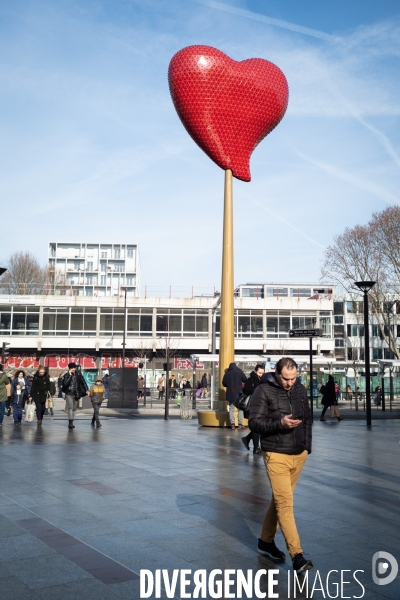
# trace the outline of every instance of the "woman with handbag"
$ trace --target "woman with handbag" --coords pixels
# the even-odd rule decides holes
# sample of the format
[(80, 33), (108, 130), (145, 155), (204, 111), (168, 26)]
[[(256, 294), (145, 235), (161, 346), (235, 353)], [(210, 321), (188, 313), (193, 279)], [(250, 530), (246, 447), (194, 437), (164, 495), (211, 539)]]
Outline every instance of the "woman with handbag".
[(45, 368), (43, 365), (39, 365), (39, 367), (33, 378), (31, 390), (31, 394), (29, 400), (34, 401), (36, 406), (37, 426), (41, 427), (47, 399), (50, 395), (50, 380)]
[(320, 417), (320, 421), (325, 421), (324, 416), (329, 406), (331, 410), (331, 416), (337, 418), (339, 422), (344, 419), (340, 414), (337, 404), (334, 379), (332, 375), (329, 375), (328, 381), (326, 385), (321, 386), (321, 392), (323, 396), (321, 403), (324, 407)]

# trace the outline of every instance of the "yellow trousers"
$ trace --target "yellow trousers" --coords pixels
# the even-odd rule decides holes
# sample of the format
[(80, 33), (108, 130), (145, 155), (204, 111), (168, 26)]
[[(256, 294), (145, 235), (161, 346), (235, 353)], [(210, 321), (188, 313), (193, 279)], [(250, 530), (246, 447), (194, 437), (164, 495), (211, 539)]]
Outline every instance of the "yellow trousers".
[(278, 526), (280, 527), (286, 543), (289, 554), (293, 558), (295, 555), (303, 552), (300, 544), (300, 540), (295, 521), (293, 509), (293, 495), (295, 487), (307, 457), (308, 453), (306, 449), (301, 455), (291, 455), (273, 452), (264, 452), (264, 460), (268, 476), (272, 490), (272, 498), (263, 523), (261, 538), (264, 542), (271, 542), (275, 537)]

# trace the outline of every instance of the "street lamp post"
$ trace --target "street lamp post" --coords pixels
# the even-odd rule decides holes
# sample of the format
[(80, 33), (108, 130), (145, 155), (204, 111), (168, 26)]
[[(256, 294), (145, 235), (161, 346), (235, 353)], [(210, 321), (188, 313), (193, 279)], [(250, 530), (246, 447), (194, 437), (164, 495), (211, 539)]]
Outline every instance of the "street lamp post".
[(127, 288), (125, 287), (120, 288), (124, 291), (124, 321), (122, 351), (122, 398), (123, 408), (125, 405), (125, 368), (126, 346), (126, 339), (127, 317)]
[(364, 348), (365, 356), (365, 369), (366, 385), (365, 383), (366, 391), (366, 407), (367, 427), (371, 427), (371, 401), (370, 378), (370, 359), (369, 336), (369, 318), (368, 297), (368, 293), (377, 282), (371, 281), (361, 281), (354, 284), (364, 293), (364, 328), (365, 350)]

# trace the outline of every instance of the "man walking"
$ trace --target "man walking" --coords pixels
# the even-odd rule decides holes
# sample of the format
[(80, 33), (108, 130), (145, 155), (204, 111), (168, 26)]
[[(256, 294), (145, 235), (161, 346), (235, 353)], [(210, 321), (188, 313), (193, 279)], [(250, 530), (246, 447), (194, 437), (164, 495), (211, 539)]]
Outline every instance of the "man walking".
[[(246, 382), (246, 377), (242, 370), (234, 363), (231, 363), (225, 373), (221, 384), (226, 388), (226, 399), (229, 403), (229, 415), (232, 430), (235, 430), (234, 409), (234, 402), (242, 391), (243, 388), (242, 383)], [(238, 418), (238, 429), (245, 429), (242, 423), (243, 415), (243, 411), (239, 411)]]
[(161, 400), (163, 399), (165, 388), (165, 381), (166, 381), (164, 372), (162, 373), (157, 382), (158, 392), (159, 390), (159, 395), (158, 399)]
[(203, 373), (201, 380), (201, 397), (204, 398), (206, 397), (207, 393), (208, 385), (208, 381), (207, 374), (205, 373)]
[(88, 387), (81, 372), (80, 367), (78, 371), (75, 363), (69, 363), (68, 367), (68, 371), (64, 376), (62, 389), (65, 394), (66, 407), (68, 411), (68, 418), (69, 422), (68, 429), (76, 428), (73, 423), (78, 404), (79, 399), (86, 394), (90, 394)]
[(263, 375), (258, 386), (253, 393), (250, 408), (249, 424), (251, 431), (261, 434), (261, 446), (268, 477), (272, 488), (272, 498), (263, 523), (261, 537), (258, 541), (258, 550), (275, 558), (283, 560), (286, 555), (276, 547), (274, 539), (279, 524), (286, 543), (287, 548), (293, 562), (293, 569), (298, 573), (311, 569), (313, 565), (311, 561), (304, 558), (293, 510), (293, 492), (308, 455), (311, 451), (311, 418), (306, 389), (298, 380), (298, 371), (296, 362), (287, 356), (278, 361), (275, 372)]

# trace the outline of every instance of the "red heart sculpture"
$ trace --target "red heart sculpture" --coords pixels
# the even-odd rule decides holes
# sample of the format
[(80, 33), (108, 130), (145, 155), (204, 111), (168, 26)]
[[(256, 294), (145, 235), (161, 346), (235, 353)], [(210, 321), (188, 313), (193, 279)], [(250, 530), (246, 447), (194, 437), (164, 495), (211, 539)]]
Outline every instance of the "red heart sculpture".
[(274, 129), (283, 117), (288, 104), (288, 85), (285, 76), (277, 66), (265, 59), (250, 59), (240, 62), (235, 61), (217, 49), (207, 46), (196, 45), (184, 48), (175, 54), (169, 65), (169, 85), (173, 103), (182, 122), (192, 138), (214, 162), (224, 170), (231, 169), (235, 177), (244, 181), (251, 181), (249, 160), (253, 151), (260, 141)]

